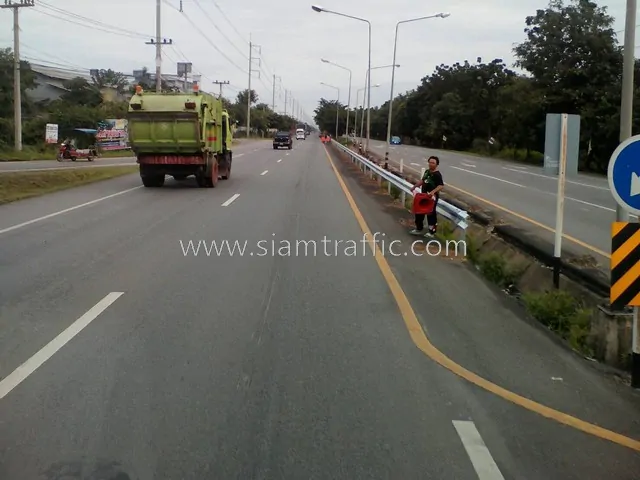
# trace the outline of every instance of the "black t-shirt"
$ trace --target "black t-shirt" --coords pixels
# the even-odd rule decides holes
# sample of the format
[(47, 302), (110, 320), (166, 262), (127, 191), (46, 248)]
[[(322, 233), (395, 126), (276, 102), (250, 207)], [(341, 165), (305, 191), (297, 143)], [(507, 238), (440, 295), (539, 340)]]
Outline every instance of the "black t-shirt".
[[(444, 185), (443, 178), (441, 172), (437, 170), (433, 172), (427, 169), (424, 174), (422, 179), (423, 185), (422, 189), (423, 193), (427, 193), (432, 191), (438, 187)], [(435, 194), (436, 199), (439, 199), (439, 192)]]

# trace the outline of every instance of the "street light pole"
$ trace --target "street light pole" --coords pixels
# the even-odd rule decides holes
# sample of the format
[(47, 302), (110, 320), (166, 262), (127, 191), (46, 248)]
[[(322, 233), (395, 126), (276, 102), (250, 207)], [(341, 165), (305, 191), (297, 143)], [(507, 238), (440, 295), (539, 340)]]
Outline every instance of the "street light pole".
[(394, 88), (395, 76), (396, 58), (397, 50), (398, 32), (400, 24), (433, 18), (445, 18), (451, 15), (448, 13), (439, 13), (434, 15), (426, 16), (400, 21), (396, 24), (395, 33), (394, 46), (393, 50), (392, 73), (390, 92), (390, 96), (388, 114), (388, 118), (386, 142), (386, 147), (385, 160), (388, 161), (390, 141), (391, 137), (392, 113), (393, 106)]
[[(622, 90), (621, 95), (620, 130), (619, 138), (621, 143), (632, 136), (633, 110), (634, 75), (635, 53), (635, 25), (637, 9), (637, 0), (627, 0), (626, 5), (625, 33), (624, 36), (623, 59)], [(622, 206), (616, 205), (616, 220), (619, 222), (629, 222), (629, 214)]]
[(338, 140), (339, 115), (340, 107), (339, 103), (340, 95), (340, 89), (337, 87), (323, 82), (319, 82), (323, 85), (334, 89), (337, 91), (336, 110), (336, 128), (335, 139)]
[(322, 12), (329, 13), (367, 23), (368, 27), (368, 74), (367, 89), (368, 93), (367, 106), (367, 142), (366, 146), (368, 150), (370, 133), (370, 95), (371, 83), (370, 85), (371, 77), (370, 73), (371, 67), (371, 52), (372, 48), (371, 39), (372, 41), (371, 25), (370, 21), (362, 18), (341, 13), (326, 9), (317, 5), (312, 5), (312, 9), (318, 13)]
[[(359, 139), (360, 137), (360, 143), (362, 143), (364, 131), (364, 105), (365, 101), (363, 95), (363, 114), (361, 118), (360, 134)], [(375, 88), (380, 87), (380, 84), (376, 84), (371, 87), (371, 88)], [(363, 89), (360, 89), (360, 91), (364, 90), (368, 90), (367, 89), (366, 85)], [(372, 70), (376, 68), (378, 67), (373, 67)], [(356, 128), (357, 130), (357, 126), (356, 124)]]
[(349, 137), (349, 131), (350, 105), (350, 98), (352, 87), (352, 71), (349, 69), (343, 66), (325, 59), (321, 59), (322, 62), (335, 66), (344, 70), (348, 71), (349, 75), (348, 99), (347, 109), (346, 128), (345, 126), (347, 138)]

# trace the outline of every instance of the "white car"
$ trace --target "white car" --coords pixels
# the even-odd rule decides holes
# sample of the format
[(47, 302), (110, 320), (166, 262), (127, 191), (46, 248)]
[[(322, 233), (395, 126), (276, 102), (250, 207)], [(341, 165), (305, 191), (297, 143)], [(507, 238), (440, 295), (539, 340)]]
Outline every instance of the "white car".
[(304, 140), (306, 139), (306, 135), (304, 130), (300, 129), (299, 128), (296, 132), (296, 140)]

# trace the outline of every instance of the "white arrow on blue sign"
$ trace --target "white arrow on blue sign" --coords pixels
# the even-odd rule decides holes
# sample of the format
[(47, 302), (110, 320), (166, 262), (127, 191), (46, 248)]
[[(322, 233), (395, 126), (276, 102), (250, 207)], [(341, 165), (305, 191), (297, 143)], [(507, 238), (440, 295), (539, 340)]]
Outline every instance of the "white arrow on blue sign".
[(611, 192), (614, 198), (619, 205), (626, 210), (635, 215), (640, 215), (640, 135), (636, 135), (629, 138), (620, 144), (611, 156), (608, 167), (608, 181)]

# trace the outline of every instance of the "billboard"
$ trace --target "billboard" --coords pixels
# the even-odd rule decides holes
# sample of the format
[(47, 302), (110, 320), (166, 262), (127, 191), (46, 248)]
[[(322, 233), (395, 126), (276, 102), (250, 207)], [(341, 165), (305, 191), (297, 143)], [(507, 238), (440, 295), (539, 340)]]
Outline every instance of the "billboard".
[(128, 135), (128, 123), (127, 119), (107, 119), (98, 123), (98, 131), (96, 134), (96, 140), (98, 148), (102, 150), (124, 150), (129, 148)]

